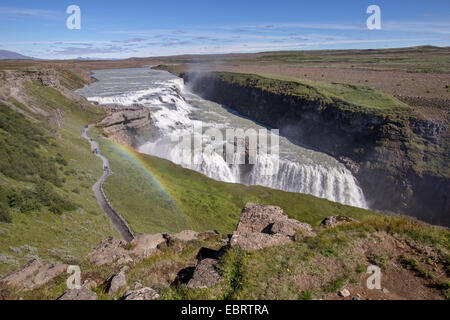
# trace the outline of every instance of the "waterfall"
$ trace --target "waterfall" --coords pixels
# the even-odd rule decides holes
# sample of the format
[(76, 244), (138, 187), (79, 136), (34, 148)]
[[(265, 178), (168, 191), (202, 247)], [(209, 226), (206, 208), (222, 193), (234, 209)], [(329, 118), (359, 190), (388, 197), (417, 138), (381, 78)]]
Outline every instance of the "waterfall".
[[(281, 190), (308, 194), (349, 205), (366, 208), (367, 205), (362, 191), (353, 175), (340, 163), (328, 155), (300, 147), (281, 137), (279, 157), (271, 154), (257, 154), (255, 163), (251, 165), (230, 164), (226, 162), (222, 152), (202, 153), (205, 147), (212, 145), (211, 139), (193, 131), (193, 127), (201, 122), (204, 127), (222, 130), (229, 128), (263, 128), (249, 120), (229, 112), (221, 106), (202, 99), (184, 88), (183, 80), (159, 71), (152, 71), (148, 74), (136, 74), (135, 79), (130, 75), (131, 69), (127, 69), (127, 76), (140, 86), (127, 85), (125, 82), (107, 86), (108, 77), (96, 74), (100, 84), (104, 81), (102, 90), (94, 90), (95, 95), (88, 95), (88, 99), (102, 104), (118, 104), (126, 106), (134, 104), (141, 104), (151, 109), (155, 124), (160, 133), (160, 138), (143, 144), (137, 151), (167, 159), (182, 166), (202, 173), (209, 177), (220, 181), (250, 185), (259, 185)], [(179, 139), (187, 136), (200, 140), (196, 149), (186, 151)], [(223, 141), (215, 141), (214, 144), (223, 144)], [(148, 69), (135, 69), (144, 70), (148, 73)]]

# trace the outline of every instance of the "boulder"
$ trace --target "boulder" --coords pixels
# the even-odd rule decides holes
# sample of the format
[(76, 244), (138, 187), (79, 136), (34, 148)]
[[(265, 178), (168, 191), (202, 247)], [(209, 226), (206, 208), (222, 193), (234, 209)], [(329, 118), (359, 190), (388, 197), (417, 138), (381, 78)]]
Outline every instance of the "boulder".
[(99, 284), (97, 281), (90, 279), (86, 279), (83, 284), (83, 288), (84, 286), (85, 288), (90, 290), (94, 288), (97, 288)]
[(128, 263), (133, 261), (132, 260), (128, 251), (126, 248), (127, 244), (125, 241), (116, 239), (110, 237), (103, 240), (88, 254), (87, 258), (92, 264), (96, 266), (111, 265), (115, 264), (119, 265)]
[(8, 275), (0, 279), (0, 283), (10, 286), (15, 286), (19, 287), (22, 284), (26, 282), (35, 275), (42, 266), (42, 265), (38, 259), (33, 259), (26, 264), (20, 269), (15, 271)]
[(350, 293), (348, 289), (343, 289), (339, 291), (339, 295), (345, 298), (350, 296)]
[(273, 206), (264, 206), (252, 203), (248, 203), (243, 210), (236, 230), (233, 234), (230, 240), (230, 245), (239, 247), (244, 250), (256, 250), (271, 246), (281, 245), (291, 241), (298, 230), (303, 230), (306, 235), (311, 236), (316, 236), (312, 228), (309, 224), (300, 222), (294, 219), (289, 219), (281, 208)]
[(344, 216), (331, 216), (326, 218), (321, 222), (321, 226), (328, 227), (326, 228), (334, 227), (341, 224), (346, 223), (358, 222), (357, 221), (357, 220)]
[(265, 206), (253, 203), (248, 203), (244, 208), (241, 214), (240, 220), (237, 227), (236, 231), (240, 233), (244, 233), (248, 232), (253, 233), (268, 233), (270, 227), (277, 221), (284, 220), (288, 219), (281, 208), (274, 206)]
[(146, 287), (132, 292), (124, 297), (124, 300), (156, 300), (159, 298), (159, 294), (153, 289), (149, 287)]
[(180, 232), (172, 236), (175, 238), (182, 241), (188, 241), (197, 240), (199, 235), (199, 233), (191, 230), (185, 230)]
[(133, 239), (130, 243), (110, 237), (102, 240), (98, 246), (88, 254), (87, 259), (93, 264), (97, 266), (109, 265), (114, 266), (118, 266), (135, 262), (138, 262), (148, 257), (159, 250), (162, 245), (166, 244), (167, 240), (165, 234), (160, 233), (152, 235), (148, 234), (142, 234)]
[(12, 287), (14, 287), (20, 290), (31, 290), (35, 288), (39, 287), (53, 280), (59, 276), (66, 271), (68, 266), (64, 264), (50, 264), (42, 265), (38, 259), (34, 259), (30, 261), (20, 269), (0, 279), (0, 283)]
[(258, 250), (262, 249), (266, 247), (282, 245), (291, 242), (291, 239), (287, 236), (280, 234), (276, 234), (272, 235), (263, 233), (250, 232), (244, 233), (234, 232), (230, 240), (230, 245), (233, 246), (238, 247), (243, 250)]
[(116, 294), (123, 288), (127, 285), (127, 278), (125, 272), (125, 270), (122, 270), (116, 275), (111, 278), (108, 290), (108, 294), (112, 295)]
[(279, 234), (291, 237), (294, 237), (297, 231), (301, 229), (305, 232), (306, 236), (307, 235), (313, 236), (314, 234), (312, 228), (309, 224), (300, 222), (294, 219), (289, 219), (285, 220), (280, 220), (275, 222), (270, 229), (271, 234)]
[(203, 232), (198, 234), (198, 240), (202, 241), (214, 239), (219, 237), (219, 233), (218, 232), (214, 230), (210, 230), (210, 231)]
[(68, 265), (64, 264), (46, 264), (41, 268), (33, 279), (34, 285), (33, 287), (38, 287), (43, 285), (47, 283), (56, 278), (67, 271)]
[(94, 292), (84, 287), (83, 287), (79, 289), (74, 289), (66, 290), (61, 297), (60, 297), (56, 300), (81, 300), (85, 301), (90, 300), (97, 300), (98, 298), (97, 294)]
[(199, 262), (196, 267), (193, 276), (189, 281), (186, 288), (209, 288), (214, 286), (222, 281), (223, 279), (217, 271), (216, 266), (218, 264), (218, 260), (212, 259), (204, 259)]
[(167, 243), (167, 240), (164, 234), (160, 233), (158, 234), (152, 234), (154, 235), (146, 234), (142, 234), (136, 237), (130, 244), (132, 248), (130, 251), (131, 255), (137, 260), (142, 260), (148, 257), (152, 254), (158, 251), (159, 248)]

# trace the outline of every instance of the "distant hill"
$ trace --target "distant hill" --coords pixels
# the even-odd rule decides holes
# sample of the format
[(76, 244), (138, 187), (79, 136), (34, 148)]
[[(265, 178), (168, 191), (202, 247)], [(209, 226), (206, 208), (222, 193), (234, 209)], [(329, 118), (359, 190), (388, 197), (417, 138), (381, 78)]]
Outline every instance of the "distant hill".
[(34, 59), (34, 58), (22, 55), (18, 53), (12, 51), (4, 50), (0, 50), (0, 60), (13, 59)]

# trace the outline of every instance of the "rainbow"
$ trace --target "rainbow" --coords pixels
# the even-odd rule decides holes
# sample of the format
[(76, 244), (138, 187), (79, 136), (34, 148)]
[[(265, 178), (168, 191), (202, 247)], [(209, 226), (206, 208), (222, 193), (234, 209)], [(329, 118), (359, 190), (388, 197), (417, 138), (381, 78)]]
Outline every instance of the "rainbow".
[(174, 205), (177, 212), (180, 212), (175, 200), (169, 192), (164, 185), (153, 172), (149, 164), (142, 160), (142, 155), (130, 147), (120, 144), (111, 140), (108, 140), (114, 151), (118, 152), (122, 156), (131, 162), (137, 167), (142, 170), (153, 183), (157, 186), (158, 190), (162, 192), (165, 196), (169, 198)]

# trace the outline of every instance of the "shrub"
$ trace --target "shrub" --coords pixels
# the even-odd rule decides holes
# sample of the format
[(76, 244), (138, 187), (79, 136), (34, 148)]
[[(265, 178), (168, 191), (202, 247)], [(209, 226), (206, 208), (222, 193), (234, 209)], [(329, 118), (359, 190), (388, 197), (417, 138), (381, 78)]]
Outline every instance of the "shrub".
[(44, 129), (33, 123), (23, 116), (0, 103), (0, 171), (6, 176), (19, 181), (33, 181), (34, 177), (39, 177), (59, 186), (63, 185), (57, 173), (56, 161), (63, 162), (62, 156), (55, 159), (49, 159), (41, 154), (39, 150), (41, 146), (45, 146), (49, 144), (47, 136)]
[(36, 185), (36, 191), (38, 198), (39, 196), (40, 201), (43, 205), (48, 206), (50, 211), (56, 214), (60, 214), (64, 211), (70, 211), (76, 209), (76, 205), (71, 201), (64, 198), (55, 192), (53, 186), (48, 182), (44, 180), (40, 180)]
[(47, 207), (52, 212), (59, 215), (65, 211), (71, 211), (76, 209), (77, 207), (72, 201), (65, 198), (56, 192), (52, 184), (44, 180), (38, 180), (33, 191), (29, 190), (15, 191), (9, 194), (7, 198), (9, 206), (19, 209), (23, 213), (27, 213), (33, 211), (39, 211), (43, 206)]
[(11, 222), (11, 218), (9, 210), (9, 207), (3, 203), (0, 202), (0, 222), (4, 222), (9, 223)]

